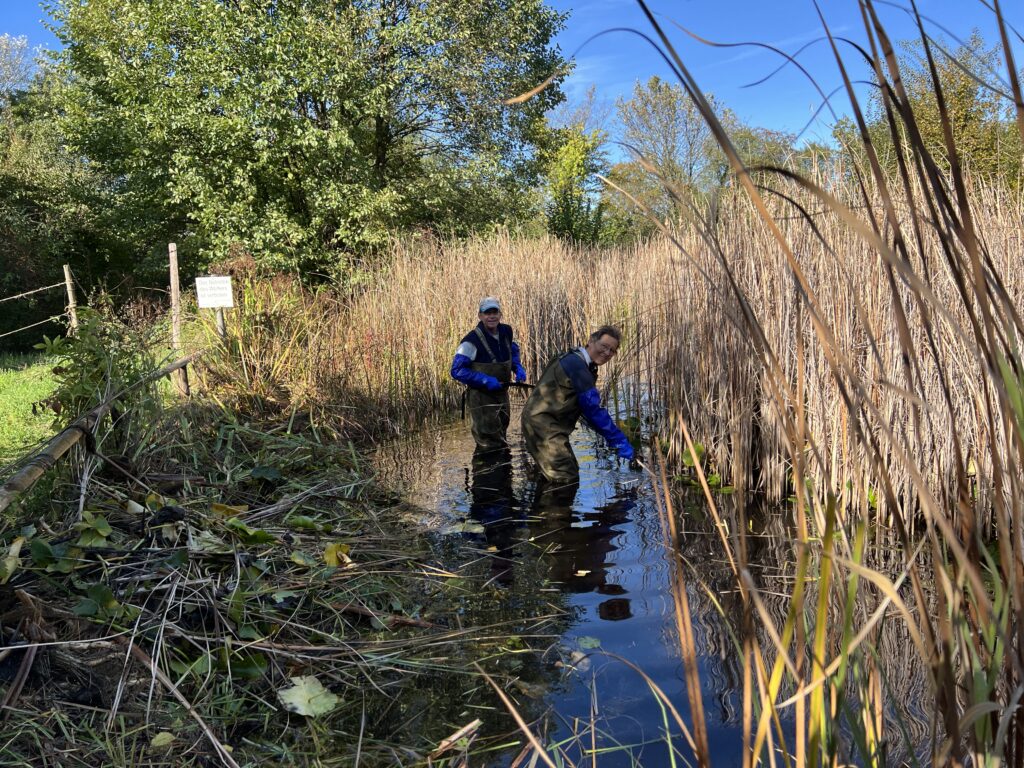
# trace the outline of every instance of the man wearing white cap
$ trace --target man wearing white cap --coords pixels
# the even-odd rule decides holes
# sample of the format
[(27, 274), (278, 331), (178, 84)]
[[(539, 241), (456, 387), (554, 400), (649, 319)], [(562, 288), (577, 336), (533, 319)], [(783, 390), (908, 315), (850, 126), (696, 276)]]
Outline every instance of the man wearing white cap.
[(507, 445), (506, 434), (510, 417), (508, 387), (514, 375), (516, 382), (525, 382), (526, 372), (520, 361), (520, 349), (513, 339), (512, 327), (500, 322), (502, 318), (500, 301), (494, 297), (486, 297), (478, 303), (478, 325), (463, 338), (458, 347), (451, 366), (451, 377), (467, 386), (466, 401), (471, 416), (472, 430), (478, 449), (489, 450), (503, 448)]

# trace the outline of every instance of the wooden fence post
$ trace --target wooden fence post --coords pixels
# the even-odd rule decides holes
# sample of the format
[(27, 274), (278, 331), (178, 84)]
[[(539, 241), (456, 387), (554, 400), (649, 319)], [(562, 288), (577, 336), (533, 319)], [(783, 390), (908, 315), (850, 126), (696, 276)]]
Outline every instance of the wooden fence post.
[[(170, 285), (172, 334), (172, 347), (176, 356), (180, 354), (181, 348), (181, 320), (180, 287), (176, 243), (168, 243), (169, 261)], [(179, 395), (183, 397), (189, 397), (190, 391), (187, 371), (187, 367), (183, 367), (172, 373), (172, 380)]]
[(216, 330), (218, 335), (223, 342), (227, 343), (226, 330), (226, 323), (224, 309), (218, 306), (215, 310)]
[(72, 335), (76, 334), (78, 329), (77, 304), (72, 277), (71, 271), (68, 264), (64, 264), (63, 267), (68, 303), (68, 314), (70, 319), (71, 331)]

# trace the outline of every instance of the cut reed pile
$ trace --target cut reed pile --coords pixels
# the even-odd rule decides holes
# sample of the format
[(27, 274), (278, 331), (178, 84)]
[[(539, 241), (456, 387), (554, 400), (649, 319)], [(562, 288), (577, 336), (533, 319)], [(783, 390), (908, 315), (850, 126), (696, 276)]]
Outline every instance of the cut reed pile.
[(314, 436), (246, 426), (215, 408), (191, 405), (144, 426), (153, 439), (122, 455), (108, 456), (108, 433), (97, 436), (32, 522), (0, 519), (3, 552), (0, 601), (0, 763), (7, 765), (239, 766), (261, 763), (336, 766), (466, 765), (483, 740), (509, 733), (502, 710), (471, 664), (485, 658), (492, 675), (506, 685), (511, 678), (544, 690), (558, 673), (529, 649), (546, 647), (560, 632), (556, 602), (547, 597), (526, 616), (497, 616), (483, 576), (446, 570), (435, 546), (412, 525), (410, 510), (376, 485), (350, 445), (322, 442)]

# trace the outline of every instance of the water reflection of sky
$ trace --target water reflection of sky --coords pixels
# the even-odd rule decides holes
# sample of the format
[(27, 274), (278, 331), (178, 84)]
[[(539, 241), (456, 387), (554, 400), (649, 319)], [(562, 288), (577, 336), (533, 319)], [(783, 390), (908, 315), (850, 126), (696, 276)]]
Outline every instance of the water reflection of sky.
[[(598, 748), (600, 767), (672, 765), (669, 749), (677, 750), (676, 766), (693, 757), (671, 715), (666, 714), (643, 677), (613, 656), (631, 661), (652, 679), (691, 726), (676, 624), (669, 559), (657, 501), (650, 481), (620, 463), (595, 434), (581, 427), (572, 439), (581, 468), (580, 486), (567, 502), (538, 495), (518, 433), (514, 411), (510, 453), (488, 461), (474, 461), (473, 443), (466, 422), (427, 430), (408, 442), (388, 446), (377, 459), (383, 482), (404, 489), (431, 531), (448, 531), (447, 541), (458, 540), (460, 563), (476, 566), (481, 596), (493, 594), (495, 614), (525, 620), (549, 609), (546, 598), (568, 611), (561, 637), (543, 654), (539, 664), (550, 673), (541, 688), (550, 717), (536, 728), (546, 744), (560, 744), (569, 764), (591, 764), (591, 746)], [(741, 605), (732, 575), (701, 501), (681, 515), (680, 547), (685, 570), (710, 747), (716, 767), (741, 764), (742, 735), (739, 711), (743, 672), (728, 627), (738, 633)], [(792, 562), (791, 533), (784, 510), (747, 510), (745, 521), (751, 570), (764, 587), (762, 596), (778, 627), (783, 624)], [(924, 683), (919, 670), (895, 653), (885, 674), (890, 700), (905, 710), (886, 714), (911, 730), (911, 744), (924, 745), (927, 716), (913, 706)], [(907, 640), (894, 622), (879, 641), (882, 647), (905, 647)], [(890, 756), (900, 762), (907, 754), (892, 722), (886, 730), (895, 738)], [(726, 518), (739, 525), (733, 497), (720, 497)], [(792, 741), (792, 708), (780, 713), (788, 741)], [(508, 765), (513, 754), (492, 760), (491, 765)]]
[[(601, 766), (669, 765), (666, 727), (673, 747), (689, 758), (689, 749), (670, 715), (667, 720), (652, 690), (636, 672), (607, 653), (632, 661), (657, 683), (689, 724), (686, 694), (674, 617), (665, 540), (650, 482), (618, 461), (588, 429), (577, 429), (572, 442), (581, 466), (580, 486), (570, 502), (537, 494), (518, 435), (514, 413), (510, 453), (476, 461), (467, 425), (460, 423), (433, 430), (412, 443), (391, 448), (379, 458), (385, 482), (404, 485), (406, 496), (424, 511), (425, 522), (434, 528), (447, 528), (490, 561), (489, 580), (514, 594), (523, 569), (540, 566), (547, 582), (541, 589), (559, 593), (572, 618), (569, 628), (545, 656), (545, 661), (561, 668), (562, 682), (548, 690), (545, 699), (552, 712), (544, 741), (561, 744), (572, 763), (588, 762), (592, 722), (595, 742)], [(733, 707), (714, 707), (715, 694), (709, 691), (707, 705), (711, 745), (722, 766), (739, 761), (739, 724), (720, 721)], [(722, 681), (722, 671), (701, 669), (703, 679)], [(718, 667), (717, 657), (705, 663)]]

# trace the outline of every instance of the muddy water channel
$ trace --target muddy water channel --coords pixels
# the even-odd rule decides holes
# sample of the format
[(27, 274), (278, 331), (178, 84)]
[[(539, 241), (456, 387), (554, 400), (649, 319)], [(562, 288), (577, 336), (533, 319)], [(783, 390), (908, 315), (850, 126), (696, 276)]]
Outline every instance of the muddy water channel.
[[(570, 500), (539, 496), (517, 431), (518, 414), (514, 408), (509, 453), (487, 461), (474, 460), (474, 445), (465, 421), (426, 430), (413, 438), (384, 447), (376, 459), (384, 483), (400, 489), (439, 541), (449, 568), (470, 580), (474, 599), (467, 602), (467, 622), (515, 619), (517, 630), (530, 637), (549, 636), (522, 660), (521, 683), (510, 692), (546, 745), (559, 744), (568, 764), (591, 765), (595, 751), (599, 766), (666, 766), (693, 763), (693, 755), (681, 731), (633, 663), (663, 691), (687, 724), (691, 723), (673, 596), (672, 555), (651, 480), (620, 462), (591, 430), (577, 429), (572, 442), (581, 466), (580, 487)], [(675, 499), (682, 557), (687, 563), (687, 584), (710, 747), (716, 766), (740, 765), (742, 745), (741, 704), (742, 671), (734, 649), (739, 629), (740, 601), (716, 531), (699, 496), (679, 490)], [(785, 559), (792, 553), (786, 510), (758, 511), (747, 516), (751, 561), (762, 569), (761, 580), (786, 579)], [(899, 701), (913, 701), (924, 680), (916, 670), (903, 670), (890, 682)], [(905, 732), (924, 728), (924, 717), (910, 709), (893, 715)], [(514, 760), (518, 749), (495, 753), (486, 765), (507, 766)], [(735, 520), (736, 497), (721, 496), (724, 516)], [(894, 661), (906, 653), (897, 632), (892, 639)], [(783, 729), (793, 732), (790, 710), (783, 713)], [(780, 600), (778, 626), (783, 622), (784, 603)]]

